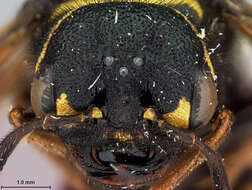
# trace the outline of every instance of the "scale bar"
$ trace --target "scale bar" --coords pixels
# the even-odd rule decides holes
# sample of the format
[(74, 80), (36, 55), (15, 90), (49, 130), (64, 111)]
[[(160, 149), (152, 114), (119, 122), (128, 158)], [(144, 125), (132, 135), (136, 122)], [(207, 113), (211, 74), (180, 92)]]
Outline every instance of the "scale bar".
[(30, 188), (37, 189), (51, 189), (51, 186), (1, 186), (1, 189), (12, 189), (16, 188), (23, 189), (32, 189)]

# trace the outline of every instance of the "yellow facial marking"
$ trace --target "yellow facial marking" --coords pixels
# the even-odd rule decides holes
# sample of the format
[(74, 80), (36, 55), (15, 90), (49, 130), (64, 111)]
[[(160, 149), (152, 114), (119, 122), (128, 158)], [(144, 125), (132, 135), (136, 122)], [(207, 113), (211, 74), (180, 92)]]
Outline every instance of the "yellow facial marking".
[(144, 112), (143, 117), (145, 119), (152, 120), (152, 121), (156, 120), (156, 114), (154, 110), (155, 109), (149, 108)]
[(167, 6), (172, 5), (186, 4), (189, 8), (193, 9), (198, 15), (201, 20), (203, 16), (203, 11), (198, 1), (199, 0), (68, 0), (67, 2), (63, 3), (57, 8), (55, 10), (51, 17), (51, 21), (52, 20), (63, 13), (74, 10), (76, 10), (81, 7), (92, 4), (102, 3), (111, 2), (132, 2), (147, 3), (161, 5)]
[(88, 117), (83, 113), (81, 113), (80, 116), (81, 119), (79, 120), (82, 122)]
[(58, 99), (56, 101), (56, 107), (57, 115), (65, 116), (70, 115), (74, 115), (79, 113), (73, 109), (69, 104), (69, 103), (67, 99), (67, 94), (63, 93), (62, 93)]
[(189, 123), (191, 107), (190, 102), (187, 101), (185, 97), (182, 97), (179, 102), (179, 104), (177, 108), (173, 112), (162, 114), (162, 116), (165, 120), (165, 121), (174, 126), (187, 129), (189, 127)]
[(102, 112), (98, 107), (94, 107), (92, 110), (92, 114), (91, 117), (94, 118), (98, 119), (103, 118), (103, 116)]
[(114, 133), (114, 137), (113, 138), (120, 141), (120, 142), (131, 141), (134, 139), (131, 134), (130, 134), (126, 132), (121, 131), (117, 131)]

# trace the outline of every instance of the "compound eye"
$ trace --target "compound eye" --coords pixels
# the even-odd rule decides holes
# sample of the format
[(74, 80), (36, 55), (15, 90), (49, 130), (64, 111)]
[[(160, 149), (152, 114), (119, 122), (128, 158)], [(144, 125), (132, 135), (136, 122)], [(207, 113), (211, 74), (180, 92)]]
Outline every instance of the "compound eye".
[(190, 126), (193, 129), (204, 126), (205, 125), (209, 122), (215, 112), (217, 104), (217, 92), (215, 84), (211, 75), (208, 75), (202, 72), (203, 71), (199, 71), (196, 75), (196, 81), (195, 83), (193, 96), (192, 103), (191, 115)]
[(51, 113), (55, 113), (56, 110), (55, 105), (54, 97), (53, 92), (53, 84), (51, 78), (51, 73), (50, 75), (48, 71), (47, 74), (44, 76), (40, 76), (38, 79), (36, 78), (33, 79), (31, 90), (31, 103), (34, 111), (37, 117), (40, 117), (46, 114)]
[(141, 66), (144, 64), (143, 58), (139, 57), (135, 57), (133, 60), (133, 61), (135, 65), (140, 67)]
[(112, 65), (114, 61), (114, 57), (110, 56), (106, 56), (104, 59), (104, 64), (107, 66), (111, 66)]

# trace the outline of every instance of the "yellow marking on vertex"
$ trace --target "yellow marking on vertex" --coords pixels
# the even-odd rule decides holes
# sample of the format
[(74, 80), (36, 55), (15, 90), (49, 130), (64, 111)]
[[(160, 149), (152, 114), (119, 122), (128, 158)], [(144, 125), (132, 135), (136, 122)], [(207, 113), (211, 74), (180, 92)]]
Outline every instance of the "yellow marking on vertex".
[(203, 16), (203, 10), (199, 2), (197, 1), (199, 0), (170, 0), (169, 4), (172, 5), (186, 4), (189, 8), (193, 9), (197, 14), (200, 20), (202, 20)]
[(190, 26), (194, 32), (196, 36), (197, 36), (201, 43), (203, 48), (205, 61), (206, 61), (210, 71), (213, 78), (214, 80), (216, 77), (215, 73), (214, 68), (210, 59), (208, 52), (206, 48), (206, 46), (202, 39), (202, 38), (199, 37), (199, 33), (197, 29), (191, 22), (188, 18), (179, 11), (173, 8), (170, 9), (172, 9), (177, 13), (183, 17), (184, 17), (185, 20)]
[(69, 104), (68, 100), (67, 99), (67, 95), (66, 93), (62, 93), (58, 99), (57, 97), (56, 104), (56, 109), (57, 115), (61, 116), (65, 116), (78, 114), (78, 112), (73, 109)]
[(52, 15), (50, 20), (54, 20), (55, 18), (63, 13), (70, 11), (75, 10), (87, 5), (100, 3), (115, 2), (132, 2), (147, 3), (161, 5), (165, 5), (165, 6), (169, 5), (173, 5), (186, 4), (188, 7), (193, 9), (198, 15), (201, 20), (203, 16), (203, 11), (198, 1), (199, 0), (70, 0), (68, 1), (63, 3), (59, 5), (60, 6), (56, 8)]
[(43, 48), (38, 59), (36, 63), (35, 70), (35, 72), (38, 72), (39, 68), (40, 65), (44, 58), (49, 44), (55, 32), (63, 21), (68, 17), (71, 15), (74, 10), (73, 10), (69, 12), (58, 21), (56, 25), (54, 25), (49, 34), (46, 41), (43, 46)]
[[(35, 70), (35, 72), (38, 72), (40, 65), (44, 58), (45, 57), (48, 46), (54, 34), (62, 22), (67, 18), (75, 11), (82, 7), (82, 6), (99, 3), (114, 2), (134, 2), (147, 3), (161, 5), (167, 6), (172, 5), (186, 4), (197, 12), (200, 18), (202, 17), (203, 13), (203, 12), (197, 0), (70, 0), (64, 3), (63, 3), (57, 8), (55, 10), (51, 17), (51, 21), (52, 20), (63, 13), (67, 13), (62, 18), (58, 20), (58, 21), (53, 27), (50, 32), (46, 41), (43, 46), (42, 50), (38, 59), (36, 63)], [(196, 28), (192, 24), (187, 17), (175, 9), (174, 10), (185, 18), (187, 22), (191, 25), (194, 30), (194, 27), (197, 32)]]
[(162, 116), (165, 120), (167, 122), (172, 125), (176, 127), (187, 129), (189, 126), (190, 114), (191, 110), (191, 106), (190, 102), (187, 101), (185, 97), (182, 97), (179, 101), (178, 107), (172, 112), (168, 113), (162, 114)]
[(210, 70), (210, 72), (214, 80), (216, 80), (216, 77), (213, 65), (212, 64), (210, 57), (207, 50), (206, 46), (205, 45), (203, 46), (204, 50), (204, 54), (205, 60)]
[[(90, 1), (91, 2), (90, 0), (85, 1), (83, 0), (70, 0), (68, 1), (63, 3), (58, 6), (54, 11), (50, 19), (51, 20), (52, 20), (56, 17), (62, 14), (62, 13), (66, 13), (70, 11), (70, 12), (74, 10), (76, 10), (85, 5)], [(94, 4), (94, 1), (93, 2)]]

